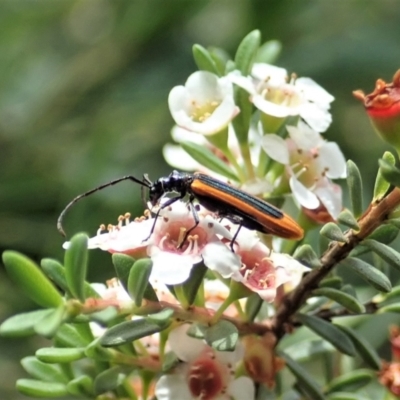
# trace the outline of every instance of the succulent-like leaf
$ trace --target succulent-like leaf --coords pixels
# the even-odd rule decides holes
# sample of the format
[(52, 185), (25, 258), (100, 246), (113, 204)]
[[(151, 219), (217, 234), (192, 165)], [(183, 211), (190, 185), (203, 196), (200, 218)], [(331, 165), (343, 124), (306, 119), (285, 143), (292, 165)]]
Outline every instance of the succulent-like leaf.
[(393, 225), (391, 224), (385, 224), (380, 226), (372, 233), (372, 234), (368, 236), (368, 239), (372, 239), (385, 244), (389, 244), (391, 243), (397, 238), (399, 230)]
[(325, 237), (331, 240), (336, 241), (343, 243), (347, 241), (345, 236), (339, 227), (339, 226), (332, 222), (329, 222), (323, 226), (320, 231), (320, 234)]
[[(383, 199), (390, 187), (390, 183), (384, 178), (384, 176), (382, 172), (382, 168), (380, 167), (377, 174), (375, 183), (373, 199), (373, 202), (377, 202)], [(383, 156), (382, 160), (393, 168), (395, 165), (395, 158), (392, 153), (391, 153), (387, 151), (383, 154)]]
[(150, 258), (144, 258), (135, 262), (131, 267), (128, 279), (128, 292), (134, 300), (136, 306), (140, 306), (145, 292), (148, 285), (149, 279), (151, 272), (153, 263)]
[(309, 373), (299, 364), (294, 360), (287, 354), (283, 352), (279, 352), (279, 356), (285, 360), (286, 365), (295, 377), (300, 384), (304, 387), (310, 397), (314, 400), (326, 400), (319, 385)]
[(348, 355), (353, 356), (355, 355), (356, 351), (351, 340), (335, 325), (320, 318), (313, 316), (305, 314), (297, 314), (297, 319), (306, 326), (320, 336), (329, 342), (335, 347), (342, 352)]
[(255, 62), (259, 63), (263, 63), (272, 64), (276, 61), (282, 49), (282, 43), (276, 40), (271, 40), (264, 43), (260, 46), (258, 50), (255, 58)]
[(220, 75), (214, 60), (208, 50), (206, 49), (202, 46), (198, 44), (195, 44), (192, 49), (194, 60), (199, 70), (207, 71), (217, 75)]
[(381, 160), (378, 160), (379, 164), (379, 169), (383, 177), (386, 181), (394, 186), (399, 187), (400, 185), (400, 170), (389, 162), (383, 159), (379, 159)]
[(254, 293), (248, 297), (245, 306), (245, 312), (248, 321), (253, 321), (257, 315), (260, 310), (263, 303), (263, 301), (258, 294)]
[(326, 297), (336, 302), (341, 305), (348, 310), (356, 314), (360, 314), (365, 312), (365, 307), (354, 297), (340, 290), (325, 287), (325, 288), (314, 289), (313, 293), (314, 295)]
[(235, 55), (235, 62), (236, 66), (241, 72), (245, 76), (249, 75), (251, 71), (251, 67), (259, 48), (261, 40), (261, 34), (259, 30), (254, 30), (245, 36), (239, 45), (237, 51)]
[(333, 276), (333, 277), (326, 278), (320, 282), (319, 287), (321, 288), (330, 287), (332, 288), (337, 289), (341, 288), (342, 284), (342, 278), (341, 278), (337, 276)]
[(35, 324), (34, 329), (36, 333), (42, 336), (49, 338), (53, 337), (61, 325), (65, 321), (66, 317), (66, 308), (64, 304), (62, 305), (52, 310), (52, 312), (48, 314), (43, 318)]
[(366, 239), (361, 243), (371, 249), (375, 253), (379, 256), (390, 265), (399, 270), (400, 270), (400, 254), (392, 248), (384, 244), (372, 239)]
[(196, 323), (191, 324), (188, 329), (187, 331), (187, 335), (194, 338), (200, 339), (204, 339), (207, 331), (209, 328), (209, 326), (200, 323), (194, 322)]
[(311, 268), (318, 268), (322, 265), (318, 257), (311, 246), (307, 244), (305, 244), (297, 248), (293, 255), (294, 258), (300, 262)]
[(2, 256), (3, 262), (9, 276), (23, 291), (31, 299), (40, 306), (48, 308), (57, 307), (63, 303), (63, 299), (57, 290), (40, 269), (36, 263), (24, 255), (15, 251), (5, 251)]
[(84, 302), (85, 298), (85, 291), (84, 287), (87, 270), (88, 258), (88, 238), (86, 234), (80, 233), (71, 238), (69, 249), (66, 250), (64, 263), (65, 265), (65, 275), (69, 290), (74, 297)]
[(160, 312), (148, 315), (146, 320), (154, 322), (162, 326), (167, 322), (169, 322), (170, 318), (174, 315), (174, 310), (170, 308), (165, 308), (160, 311)]
[(372, 286), (378, 290), (384, 292), (390, 292), (391, 288), (391, 284), (387, 276), (380, 271), (364, 261), (357, 258), (349, 257), (338, 264), (350, 268), (356, 272)]
[(68, 392), (69, 393), (75, 396), (84, 397), (93, 397), (94, 392), (93, 385), (93, 381), (91, 377), (87, 375), (80, 375), (80, 376), (72, 380), (67, 384), (67, 388)]
[(369, 370), (363, 369), (352, 371), (340, 376), (333, 379), (328, 385), (327, 391), (330, 392), (340, 391), (342, 390), (355, 391), (368, 384), (369, 384), (374, 377), (374, 373)]
[(181, 142), (182, 147), (191, 157), (197, 161), (202, 165), (210, 170), (215, 172), (228, 178), (229, 179), (237, 182), (238, 178), (234, 172), (230, 169), (228, 165), (219, 158), (206, 147), (197, 144), (192, 142)]
[(47, 309), (43, 310), (37, 310), (15, 315), (9, 318), (3, 322), (0, 326), (0, 335), (2, 336), (17, 337), (31, 335), (35, 333), (34, 326), (41, 320), (49, 314), (53, 312), (53, 309)]
[(359, 226), (356, 219), (352, 213), (349, 210), (345, 209), (339, 214), (339, 215), (337, 219), (338, 222), (357, 231), (359, 230)]
[(135, 262), (135, 259), (125, 254), (119, 253), (113, 253), (112, 256), (112, 261), (118, 278), (125, 290), (128, 292), (128, 280), (130, 271), (132, 266)]
[(148, 336), (154, 333), (159, 332), (168, 327), (169, 322), (162, 324), (156, 323), (143, 318), (135, 320), (126, 321), (112, 327), (106, 331), (100, 340), (100, 344), (106, 347), (112, 347), (116, 346), (139, 339), (143, 337)]
[(218, 351), (234, 351), (237, 341), (239, 337), (238, 331), (235, 325), (228, 321), (224, 320), (219, 320), (216, 324), (211, 326), (205, 333), (205, 340), (207, 344)]
[(50, 382), (46, 382), (38, 380), (30, 379), (18, 379), (16, 383), (16, 387), (19, 392), (23, 394), (31, 397), (42, 398), (51, 398), (65, 396), (68, 394), (67, 388), (66, 384), (60, 383)]
[(369, 367), (376, 370), (380, 370), (381, 366), (380, 358), (373, 346), (361, 335), (351, 328), (346, 326), (338, 325), (341, 330), (347, 334), (352, 341), (357, 351), (360, 356)]
[(78, 360), (84, 358), (85, 354), (83, 348), (67, 348), (50, 347), (46, 348), (42, 348), (36, 351), (36, 356), (39, 361), (46, 363), (67, 363)]
[(344, 392), (340, 391), (341, 392), (336, 392), (330, 393), (327, 397), (328, 400), (366, 400), (364, 395), (361, 394), (357, 394), (348, 392)]
[(360, 217), (363, 211), (363, 206), (362, 202), (363, 194), (363, 188), (361, 176), (359, 169), (356, 165), (352, 160), (347, 160), (347, 183), (349, 190), (350, 197), (352, 208), (353, 213), (356, 218)]
[(189, 277), (182, 285), (185, 296), (189, 305), (193, 304), (204, 280), (204, 277), (208, 269), (203, 262), (195, 265), (192, 269), (190, 273)]
[(61, 371), (59, 367), (39, 361), (35, 356), (29, 356), (22, 359), (21, 363), (23, 367), (31, 376), (35, 378), (43, 381), (52, 382), (67, 383), (68, 379)]
[(83, 336), (73, 324), (63, 323), (65, 324), (61, 325), (56, 334), (55, 338), (58, 343), (64, 347), (76, 347), (78, 348), (85, 347), (91, 342), (87, 338)]
[(94, 383), (94, 393), (97, 395), (111, 391), (115, 390), (119, 386), (122, 384), (127, 375), (127, 369), (123, 367), (119, 366), (115, 366), (102, 372), (95, 378)]

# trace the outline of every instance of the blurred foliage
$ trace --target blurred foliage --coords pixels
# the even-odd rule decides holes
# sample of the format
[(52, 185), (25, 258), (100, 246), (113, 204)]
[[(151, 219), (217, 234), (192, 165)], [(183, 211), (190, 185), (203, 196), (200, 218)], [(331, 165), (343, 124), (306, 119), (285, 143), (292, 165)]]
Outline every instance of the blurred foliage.
[[(351, 91), (361, 88), (369, 92), (378, 76), (389, 81), (399, 66), (400, 9), (396, 0), (363, 1), (283, 0), (57, 0), (1, 0), (0, 6), (0, 248), (20, 250), (38, 260), (43, 256), (61, 257), (62, 238), (58, 235), (55, 225), (58, 214), (72, 197), (110, 179), (127, 174), (161, 176), (171, 171), (162, 158), (161, 147), (168, 141), (172, 123), (167, 104), (168, 91), (175, 85), (183, 83), (194, 68), (191, 53), (193, 43), (217, 46), (232, 50), (249, 30), (260, 29), (264, 40), (279, 39), (284, 45), (279, 65), (302, 76), (310, 76), (336, 97), (332, 110), (333, 122), (325, 137), (339, 143), (345, 155), (357, 163), (364, 178), (366, 195), (371, 194), (377, 167), (377, 159), (387, 147), (375, 136), (360, 104), (352, 98)], [(92, 196), (75, 207), (66, 217), (67, 233), (85, 230), (93, 234), (100, 223), (116, 222), (117, 215), (129, 210), (134, 213), (141, 210), (140, 189), (127, 183)], [(0, 342), (0, 399), (20, 399), (14, 389), (15, 378), (23, 375), (17, 364), (20, 357), (32, 353), (36, 343), (7, 339)], [(16, 312), (29, 309), (32, 305), (11, 285), (2, 268), (0, 272), (0, 320)], [(112, 274), (112, 269), (97, 268), (107, 256), (92, 252), (90, 280), (103, 280)]]

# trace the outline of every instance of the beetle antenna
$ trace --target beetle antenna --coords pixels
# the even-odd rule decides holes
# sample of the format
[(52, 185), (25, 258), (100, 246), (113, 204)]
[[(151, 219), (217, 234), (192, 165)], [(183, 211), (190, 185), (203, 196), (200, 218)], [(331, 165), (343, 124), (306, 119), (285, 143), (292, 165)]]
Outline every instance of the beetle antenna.
[(101, 185), (82, 194), (76, 197), (71, 201), (66, 206), (59, 216), (57, 222), (57, 228), (60, 233), (65, 237), (66, 235), (62, 225), (63, 219), (68, 210), (77, 202), (83, 198), (88, 196), (107, 187), (112, 186), (120, 182), (127, 180), (133, 181), (133, 182), (137, 183), (143, 187), (149, 188), (152, 184), (152, 183), (146, 174), (143, 179), (144, 180), (140, 180), (132, 176), (126, 176), (122, 177)]

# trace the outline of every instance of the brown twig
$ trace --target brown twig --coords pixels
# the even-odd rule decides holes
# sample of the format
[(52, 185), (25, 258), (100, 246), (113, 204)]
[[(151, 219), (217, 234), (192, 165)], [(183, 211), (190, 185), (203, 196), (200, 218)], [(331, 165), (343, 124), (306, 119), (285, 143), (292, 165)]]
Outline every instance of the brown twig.
[(361, 241), (367, 237), (386, 220), (390, 212), (394, 210), (400, 203), (400, 189), (396, 188), (378, 203), (370, 205), (358, 222), (361, 229), (357, 232), (350, 230), (345, 234), (346, 239), (346, 243), (333, 242), (326, 251), (320, 258), (321, 267), (310, 272), (293, 291), (287, 294), (282, 300), (281, 304), (271, 322), (273, 330), (279, 340), (285, 334), (285, 328), (289, 325), (291, 317), (295, 314), (323, 278), (341, 261), (345, 259), (348, 255)]

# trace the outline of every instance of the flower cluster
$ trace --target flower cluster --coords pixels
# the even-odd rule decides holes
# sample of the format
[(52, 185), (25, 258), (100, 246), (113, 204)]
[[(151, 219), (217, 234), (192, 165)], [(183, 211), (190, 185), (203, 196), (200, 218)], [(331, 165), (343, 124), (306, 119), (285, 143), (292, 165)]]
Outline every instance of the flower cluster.
[[(161, 196), (160, 201), (152, 201), (143, 216), (132, 221), (128, 213), (119, 217), (116, 225), (101, 226), (96, 236), (88, 240), (88, 247), (149, 261), (151, 267), (143, 284), (155, 292), (145, 300), (178, 309), (190, 310), (193, 305), (202, 308), (190, 318), (178, 318), (170, 326), (166, 335), (156, 333), (139, 339), (135, 345), (135, 354), (154, 363), (162, 363), (167, 353), (172, 353), (180, 361), (155, 379), (147, 394), (155, 395), (160, 400), (179, 399), (253, 399), (255, 395), (254, 381), (272, 388), (277, 372), (285, 363), (275, 355), (276, 338), (272, 333), (233, 338), (238, 330), (231, 321), (247, 322), (246, 312), (251, 296), (270, 305), (268, 311), (257, 315), (256, 322), (262, 327), (268, 325), (268, 316), (286, 293), (298, 285), (308, 268), (292, 257), (285, 249), (296, 247), (289, 242), (256, 233), (260, 225), (255, 208), (242, 216), (233, 212), (228, 200), (204, 197), (207, 201), (194, 204), (198, 192), (194, 191), (184, 200)], [(262, 199), (274, 198), (280, 206), (291, 194), (306, 222), (335, 221), (342, 209), (341, 187), (331, 180), (346, 177), (345, 160), (337, 144), (324, 139), (322, 135), (328, 128), (332, 119), (329, 109), (334, 98), (310, 78), (299, 78), (283, 69), (259, 60), (246, 69), (227, 65), (224, 71), (210, 60), (208, 71), (203, 68), (189, 76), (185, 84), (172, 88), (168, 99), (169, 109), (176, 124), (171, 131), (175, 143), (164, 146), (164, 156), (172, 166), (182, 170), (201, 172)], [(97, 285), (96, 290), (102, 296), (99, 304), (116, 306), (129, 311), (132, 293), (125, 290), (127, 284), (113, 278), (106, 287)], [(294, 224), (298, 232), (304, 231), (290, 217), (276, 210), (276, 225)], [(108, 335), (98, 324), (91, 324), (95, 336)], [(129, 315), (133, 323), (145, 323), (134, 312)], [(266, 226), (264, 232), (273, 232), (289, 238), (300, 235), (289, 236)], [(168, 179), (168, 184), (182, 176), (174, 172)], [(195, 290), (190, 300), (187, 291), (188, 285)], [(208, 333), (216, 325), (218, 333)], [(72, 245), (66, 242), (64, 247), (68, 249)]]

